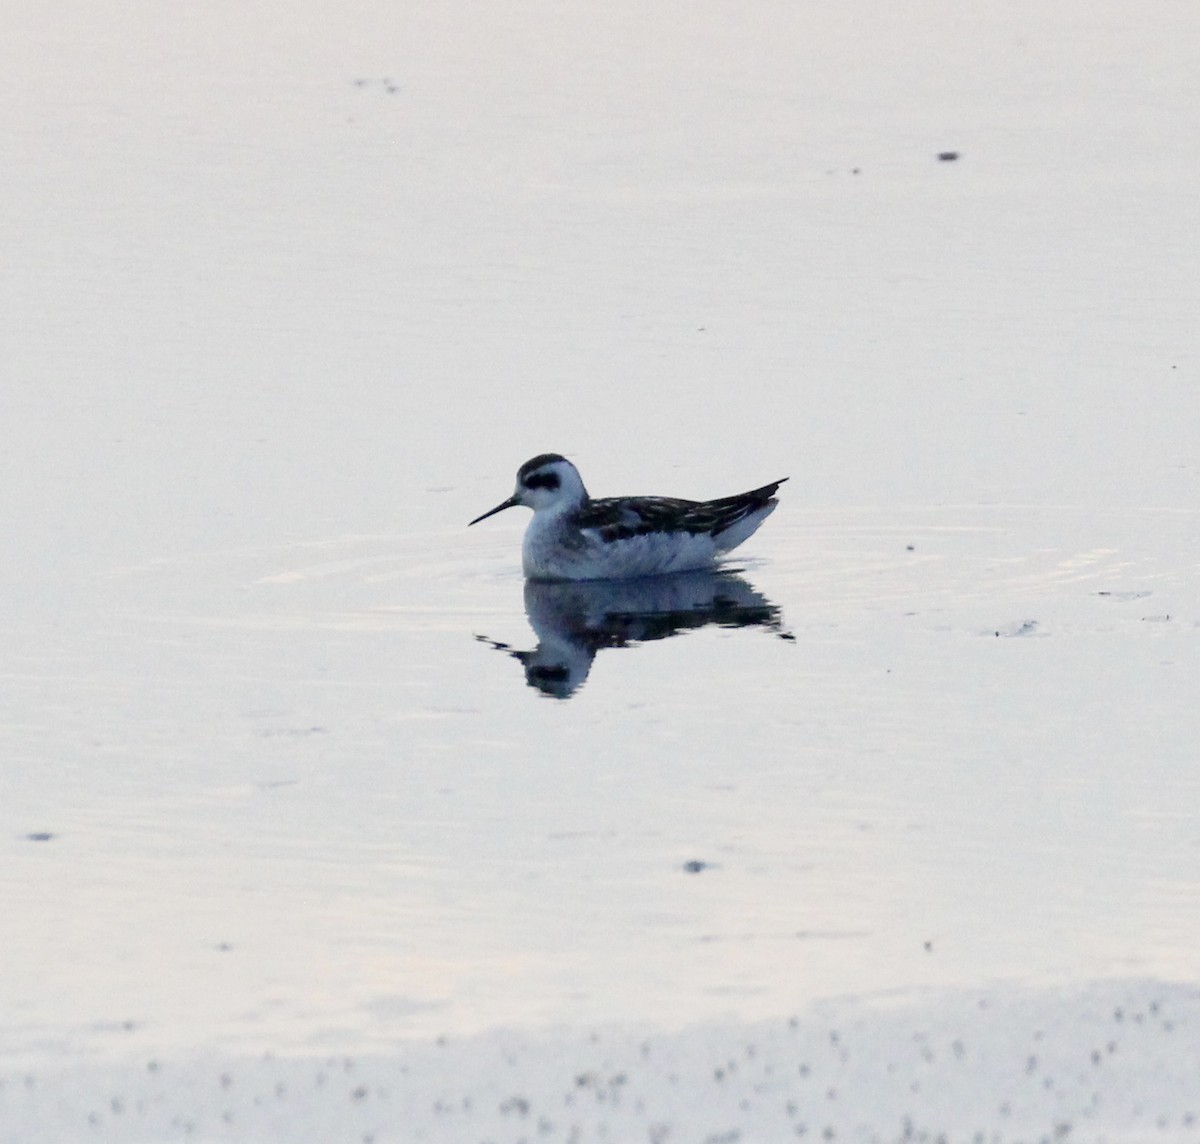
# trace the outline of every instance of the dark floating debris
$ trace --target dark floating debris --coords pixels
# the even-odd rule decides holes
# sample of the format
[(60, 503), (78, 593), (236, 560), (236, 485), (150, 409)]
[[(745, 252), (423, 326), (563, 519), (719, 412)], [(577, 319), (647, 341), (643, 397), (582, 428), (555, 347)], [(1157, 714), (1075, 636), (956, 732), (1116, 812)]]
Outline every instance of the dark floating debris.
[(1012, 625), (1007, 629), (995, 630), (994, 635), (998, 638), (1018, 638), (1024, 636), (1030, 635), (1037, 631), (1039, 625), (1036, 620), (1027, 620), (1018, 625)]
[(52, 840), (55, 836), (52, 832), (31, 832), (26, 836), (27, 840), (37, 842), (43, 842)]
[(379, 79), (374, 79), (366, 77), (356, 77), (351, 81), (354, 87), (362, 89), (377, 85), (390, 95), (394, 95), (401, 91), (401, 85), (389, 77), (383, 77)]
[(950, 150), (937, 153), (937, 159), (942, 162), (950, 162), (958, 160), (961, 154), (957, 151)]
[(710, 868), (710, 864), (701, 860), (690, 860), (684, 863), (683, 868), (685, 872), (693, 874), (699, 873)]

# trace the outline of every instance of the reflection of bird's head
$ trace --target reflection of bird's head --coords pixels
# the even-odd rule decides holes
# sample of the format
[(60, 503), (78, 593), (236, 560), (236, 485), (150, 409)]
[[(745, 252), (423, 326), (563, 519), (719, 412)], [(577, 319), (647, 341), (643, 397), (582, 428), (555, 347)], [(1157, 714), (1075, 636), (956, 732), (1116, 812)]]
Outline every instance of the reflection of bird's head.
[(527, 683), (549, 697), (564, 699), (569, 698), (586, 680), (595, 653), (561, 646), (550, 648), (539, 645), (535, 650), (511, 653), (523, 664)]

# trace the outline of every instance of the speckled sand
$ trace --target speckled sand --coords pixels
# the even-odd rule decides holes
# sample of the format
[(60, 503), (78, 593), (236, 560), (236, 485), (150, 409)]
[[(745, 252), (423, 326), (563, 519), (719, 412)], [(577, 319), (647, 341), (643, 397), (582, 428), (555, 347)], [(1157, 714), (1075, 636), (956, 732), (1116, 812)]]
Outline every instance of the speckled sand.
[(953, 994), (822, 1003), (791, 1017), (751, 1024), (715, 1023), (668, 1033), (620, 1028), (568, 1033), (504, 1033), (412, 1044), (368, 1056), (137, 1056), (116, 1064), (81, 1060), (4, 1067), (0, 1096), (0, 1139), (7, 1143), (285, 1140), (317, 1144), (428, 1141), (448, 1144), (605, 1141), (767, 1144), (788, 1140), (1023, 1142), (1067, 1140), (1080, 1143), (1200, 1140), (1200, 989), (1132, 981), (1053, 991), (1001, 988)]

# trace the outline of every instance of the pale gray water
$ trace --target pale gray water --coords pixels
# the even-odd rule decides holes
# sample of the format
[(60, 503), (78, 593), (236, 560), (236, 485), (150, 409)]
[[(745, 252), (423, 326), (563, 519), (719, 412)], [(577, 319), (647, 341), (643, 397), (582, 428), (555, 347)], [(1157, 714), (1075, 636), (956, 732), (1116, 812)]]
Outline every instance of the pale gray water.
[[(1190, 8), (1026, 4), (969, 13), (931, 2), (916, 11), (611, 7), (578, 19), (556, 8), (236, 7), (134, 16), (102, 3), (61, 16), (20, 4), (0, 53), (13, 92), (3, 115), (1, 480), (3, 668), (0, 1027), (8, 1051), (334, 1049), (494, 1027), (771, 1018), (825, 996), (1010, 980), (1032, 986), (1122, 977), (1200, 979), (1196, 432), (1200, 276), (1190, 230), (1197, 173), (1197, 16)], [(723, 495), (787, 474), (780, 508), (733, 562), (766, 623), (703, 626), (629, 647), (601, 646), (569, 698), (545, 698), (507, 653), (536, 647), (519, 570), (518, 512), (468, 531), (464, 524), (507, 494), (519, 463), (546, 449), (571, 454), (595, 494)]]
[(10, 723), (8, 898), (23, 924), (8, 935), (7, 1007), (32, 1039), (134, 1021), (146, 1036), (261, 1041), (465, 1031), (501, 1022), (650, 1017), (675, 1022), (722, 1012), (767, 1015), (811, 996), (911, 985), (1188, 973), (1197, 944), (1194, 756), (1195, 589), (1169, 560), (1196, 521), (1189, 515), (1051, 510), (982, 508), (906, 511), (781, 512), (742, 582), (749, 601), (782, 602), (781, 628), (711, 626), (636, 646), (599, 648), (584, 685), (566, 701), (529, 689), (522, 665), (476, 636), (532, 650), (516, 558), (517, 533), (372, 537), (160, 561), (102, 576), (103, 607), (25, 649), (7, 692), (25, 720)]

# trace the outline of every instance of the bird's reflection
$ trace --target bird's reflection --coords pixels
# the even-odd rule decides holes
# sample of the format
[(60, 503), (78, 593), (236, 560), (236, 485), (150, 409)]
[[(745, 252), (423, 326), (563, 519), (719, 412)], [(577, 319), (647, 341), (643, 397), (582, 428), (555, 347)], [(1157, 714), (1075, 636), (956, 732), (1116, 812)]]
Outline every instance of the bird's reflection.
[(677, 635), (712, 624), (723, 627), (761, 627), (786, 640), (794, 637), (783, 628), (780, 609), (734, 572), (686, 572), (640, 579), (603, 581), (526, 581), (524, 595), (527, 618), (538, 640), (536, 648), (523, 651), (480, 635), (476, 638), (516, 658), (523, 665), (527, 684), (550, 696), (565, 699), (574, 694), (585, 681), (597, 652), (603, 648), (620, 648)]

